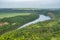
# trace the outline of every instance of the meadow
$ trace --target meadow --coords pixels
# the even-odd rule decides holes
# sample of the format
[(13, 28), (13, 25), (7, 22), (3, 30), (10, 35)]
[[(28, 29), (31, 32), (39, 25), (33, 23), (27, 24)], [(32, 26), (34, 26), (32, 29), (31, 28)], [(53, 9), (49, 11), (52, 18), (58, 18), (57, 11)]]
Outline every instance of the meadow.
[(22, 15), (30, 15), (32, 13), (0, 13), (0, 18), (3, 18), (8, 17), (6, 18), (11, 17)]

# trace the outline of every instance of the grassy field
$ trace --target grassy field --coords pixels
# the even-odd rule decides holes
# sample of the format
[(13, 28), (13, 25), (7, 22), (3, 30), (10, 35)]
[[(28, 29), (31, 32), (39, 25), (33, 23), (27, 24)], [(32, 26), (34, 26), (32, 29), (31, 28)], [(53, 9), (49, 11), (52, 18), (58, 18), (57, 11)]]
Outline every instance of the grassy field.
[(11, 17), (22, 15), (30, 15), (32, 13), (0, 13), (0, 18), (3, 18), (8, 17), (6, 18)]

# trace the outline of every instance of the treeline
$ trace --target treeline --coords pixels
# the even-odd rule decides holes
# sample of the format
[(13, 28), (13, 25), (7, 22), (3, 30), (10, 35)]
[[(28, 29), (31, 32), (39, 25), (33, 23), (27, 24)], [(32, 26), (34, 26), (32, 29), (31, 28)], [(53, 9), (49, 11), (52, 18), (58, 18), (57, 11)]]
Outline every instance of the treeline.
[(55, 16), (58, 20), (60, 16), (60, 9), (23, 9), (25, 8), (21, 9), (15, 9), (11, 8), (13, 9), (0, 9), (0, 14), (3, 13), (1, 14), (8, 13), (28, 13), (41, 14), (48, 15), (49, 12), (53, 14), (51, 15), (55, 15)]
[(10, 13), (8, 12), (13, 13), (11, 12), (16, 13), (32, 13), (43, 14), (50, 12), (53, 12), (55, 14), (56, 13), (60, 13), (60, 9), (16, 9), (10, 8), (12, 9), (0, 9), (0, 13)]

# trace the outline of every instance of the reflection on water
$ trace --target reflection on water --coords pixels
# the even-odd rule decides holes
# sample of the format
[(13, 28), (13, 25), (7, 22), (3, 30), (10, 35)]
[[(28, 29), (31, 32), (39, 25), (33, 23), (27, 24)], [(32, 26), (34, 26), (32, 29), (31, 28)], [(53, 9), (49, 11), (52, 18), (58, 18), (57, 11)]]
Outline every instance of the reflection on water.
[(39, 18), (35, 20), (30, 22), (23, 25), (19, 28), (17, 29), (20, 29), (29, 25), (33, 24), (44, 21), (52, 19), (48, 16), (43, 15), (39, 15)]

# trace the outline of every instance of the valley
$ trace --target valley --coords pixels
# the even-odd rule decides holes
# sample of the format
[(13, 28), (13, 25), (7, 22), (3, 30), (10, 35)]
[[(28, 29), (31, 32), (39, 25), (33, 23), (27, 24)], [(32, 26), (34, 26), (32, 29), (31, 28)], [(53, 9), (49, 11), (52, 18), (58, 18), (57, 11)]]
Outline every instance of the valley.
[[(13, 11), (12, 9), (5, 9), (3, 10), (3, 9), (2, 10), (0, 9), (0, 14), (1, 16), (0, 16), (0, 40), (60, 40), (60, 10), (59, 9), (52, 10), (52, 9), (34, 9), (34, 10), (30, 9), (27, 10), (27, 9), (14, 9)], [(5, 10), (5, 11), (4, 11)], [(9, 10), (9, 11), (8, 11)]]

